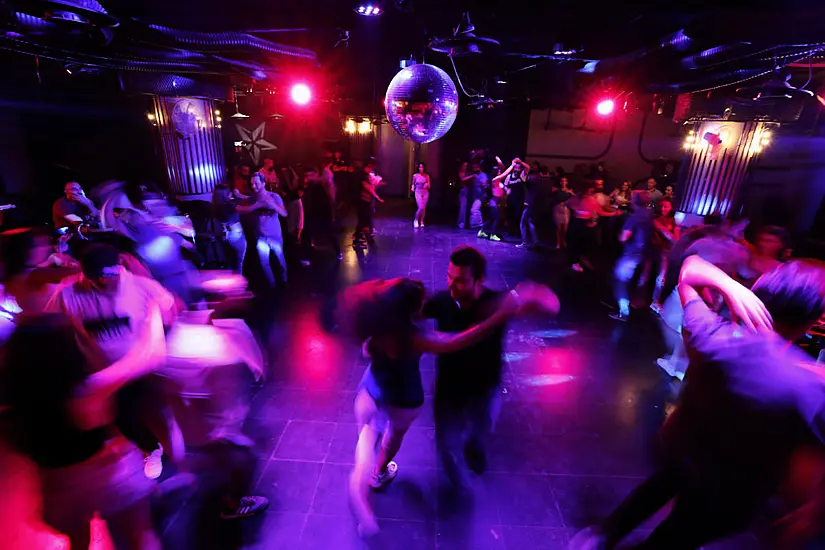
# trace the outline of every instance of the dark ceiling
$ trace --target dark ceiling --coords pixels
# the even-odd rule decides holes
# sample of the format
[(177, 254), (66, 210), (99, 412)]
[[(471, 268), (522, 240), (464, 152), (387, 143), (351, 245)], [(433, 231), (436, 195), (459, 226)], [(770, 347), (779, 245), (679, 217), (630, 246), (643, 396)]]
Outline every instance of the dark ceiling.
[[(152, 24), (200, 33), (238, 31), (263, 40), (311, 49), (317, 53), (320, 65), (299, 70), (324, 73), (335, 85), (328, 93), (373, 103), (398, 67), (399, 59), (412, 55), (453, 72), (448, 56), (427, 50), (431, 39), (450, 37), (463, 12), (469, 12), (477, 35), (498, 40), (501, 48), (483, 49), (481, 54), (456, 59), (459, 74), (468, 90), (504, 100), (562, 101), (585, 87), (668, 93), (703, 91), (761, 76), (774, 67), (797, 63), (794, 80), (818, 82), (821, 48), (825, 48), (825, 3), (820, 0), (652, 2), (589, 2), (582, 0), (533, 1), (525, 0), (383, 0), (384, 15), (365, 19), (353, 12), (359, 0), (102, 0), (103, 8), (122, 23), (110, 31), (115, 38), (91, 51), (88, 44), (79, 45), (85, 56), (75, 57), (79, 64), (116, 51), (119, 61), (134, 59), (134, 43), (157, 45), (157, 40), (141, 25)], [(212, 79), (224, 72), (238, 79), (277, 82), (276, 73), (288, 71), (296, 57), (252, 52), (254, 44), (242, 52), (199, 48), (178, 37), (150, 53), (168, 60), (185, 50)], [(7, 1), (0, 3), (9, 12), (23, 12), (38, 17), (61, 2), (91, 3), (95, 0)], [(25, 52), (33, 55), (40, 51), (42, 36), (24, 32)], [(19, 36), (9, 42), (7, 33), (4, 49), (21, 49)], [(167, 70), (197, 73), (198, 69), (175, 65)], [(563, 59), (553, 56), (557, 49), (576, 52)], [(581, 71), (586, 61), (599, 61), (589, 73)], [(349, 31), (349, 40), (341, 43), (342, 31)]]

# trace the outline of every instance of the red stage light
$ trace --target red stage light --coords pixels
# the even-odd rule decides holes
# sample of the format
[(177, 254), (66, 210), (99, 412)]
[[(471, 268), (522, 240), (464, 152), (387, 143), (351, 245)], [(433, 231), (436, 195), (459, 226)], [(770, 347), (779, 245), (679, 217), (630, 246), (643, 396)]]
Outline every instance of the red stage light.
[(614, 101), (611, 99), (606, 99), (599, 102), (596, 107), (597, 113), (603, 116), (609, 116), (614, 111), (615, 105)]
[(305, 84), (300, 83), (292, 86), (291, 92), (291, 97), (294, 102), (299, 105), (306, 105), (310, 102), (312, 95), (310, 88)]

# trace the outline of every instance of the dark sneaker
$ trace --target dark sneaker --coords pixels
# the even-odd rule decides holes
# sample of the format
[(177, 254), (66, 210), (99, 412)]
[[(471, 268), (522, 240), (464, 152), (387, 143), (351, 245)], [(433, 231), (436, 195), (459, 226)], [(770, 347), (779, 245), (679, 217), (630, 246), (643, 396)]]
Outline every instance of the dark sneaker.
[(482, 475), (487, 469), (487, 457), (480, 443), (476, 439), (471, 439), (465, 442), (463, 453), (465, 461), (469, 469), (478, 475)]
[(221, 519), (238, 519), (252, 516), (265, 510), (269, 506), (269, 501), (265, 497), (257, 496), (247, 496), (241, 498), (238, 506), (235, 510), (225, 511), (220, 514)]

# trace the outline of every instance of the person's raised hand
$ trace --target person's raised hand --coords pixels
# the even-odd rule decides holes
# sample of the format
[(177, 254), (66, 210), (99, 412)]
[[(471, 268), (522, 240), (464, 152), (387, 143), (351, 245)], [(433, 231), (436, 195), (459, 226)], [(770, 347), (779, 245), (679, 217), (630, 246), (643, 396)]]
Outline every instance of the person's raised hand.
[(772, 318), (766, 307), (759, 298), (748, 289), (738, 283), (730, 287), (725, 289), (724, 293), (725, 300), (728, 307), (734, 320), (742, 324), (751, 331), (758, 332), (771, 332), (773, 329), (773, 323)]
[(518, 284), (515, 290), (521, 300), (520, 311), (523, 312), (538, 311), (556, 316), (560, 309), (560, 302), (556, 294), (548, 286), (529, 281)]

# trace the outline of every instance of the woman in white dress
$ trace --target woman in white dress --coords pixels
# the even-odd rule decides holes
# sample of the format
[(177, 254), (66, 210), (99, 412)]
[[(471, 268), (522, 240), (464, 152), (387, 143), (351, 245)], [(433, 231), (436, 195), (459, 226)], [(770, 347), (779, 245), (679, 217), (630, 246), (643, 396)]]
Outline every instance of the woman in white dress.
[(413, 176), (411, 189), (414, 194), (417, 206), (417, 210), (415, 216), (413, 224), (414, 228), (424, 227), (424, 220), (429, 197), (430, 183), (430, 176), (426, 171), (426, 167), (424, 163), (419, 163), (417, 171)]

